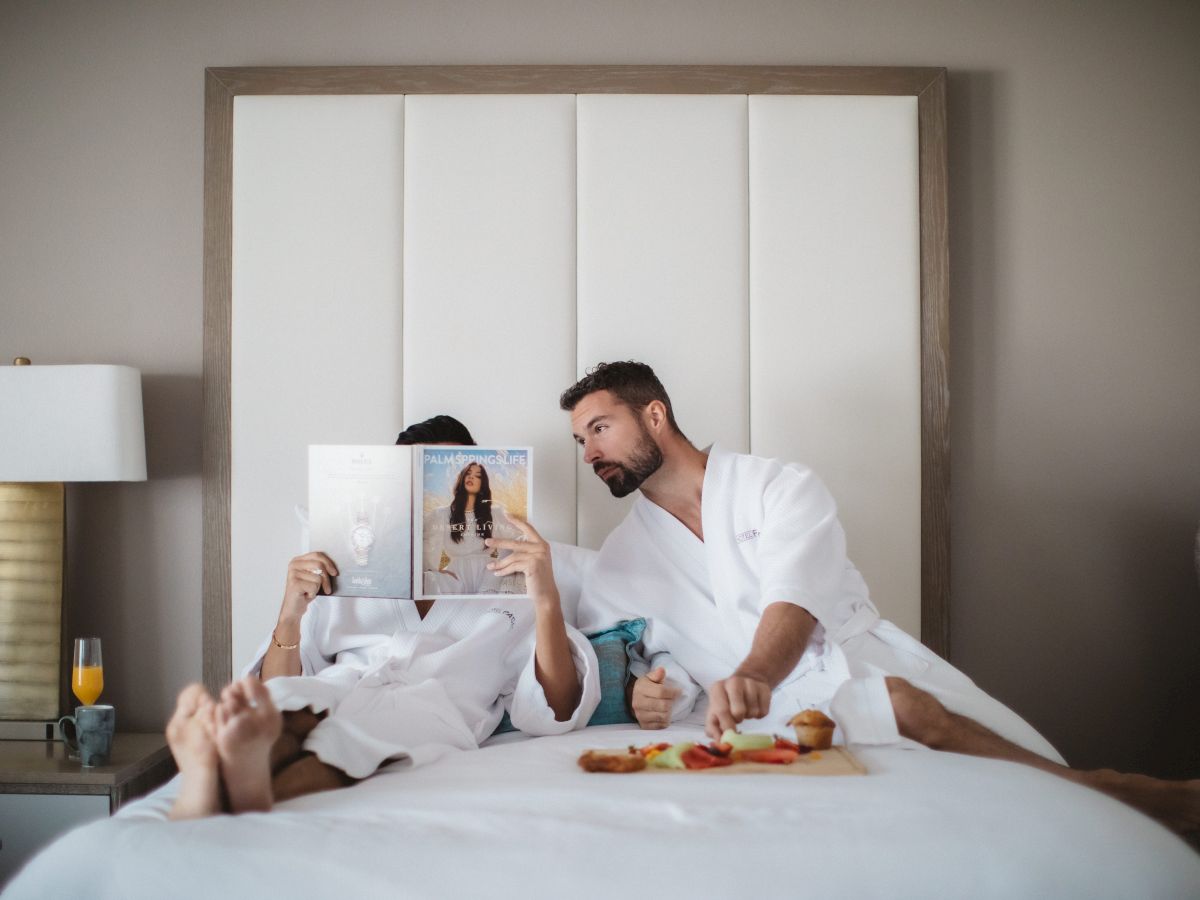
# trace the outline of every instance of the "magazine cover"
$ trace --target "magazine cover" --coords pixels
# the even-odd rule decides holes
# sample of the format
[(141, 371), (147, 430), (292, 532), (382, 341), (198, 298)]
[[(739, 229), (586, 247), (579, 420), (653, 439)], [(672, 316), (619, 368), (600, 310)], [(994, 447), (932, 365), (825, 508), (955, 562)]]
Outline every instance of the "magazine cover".
[(407, 446), (352, 446), (314, 445), (309, 447), (310, 550), (326, 552), (337, 565), (339, 573), (332, 584), (335, 595), (390, 598), (412, 598), (412, 479), (414, 448)]
[(525, 578), (522, 573), (499, 577), (486, 567), (506, 555), (483, 546), (486, 538), (519, 539), (523, 534), (509, 521), (510, 514), (528, 520), (531, 514), (532, 450), (528, 447), (423, 446), (417, 449), (421, 460), (415, 465), (421, 505), (414, 512), (422, 571), (418, 597), (468, 597), (500, 593), (526, 596)]

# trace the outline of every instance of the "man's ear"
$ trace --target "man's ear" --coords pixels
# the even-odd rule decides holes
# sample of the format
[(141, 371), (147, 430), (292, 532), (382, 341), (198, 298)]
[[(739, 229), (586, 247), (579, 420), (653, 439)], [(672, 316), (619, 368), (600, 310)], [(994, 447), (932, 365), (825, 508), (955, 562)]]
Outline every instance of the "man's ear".
[(648, 403), (643, 412), (647, 426), (654, 432), (661, 432), (667, 421), (667, 412), (665, 404), (661, 401), (657, 400), (653, 400)]

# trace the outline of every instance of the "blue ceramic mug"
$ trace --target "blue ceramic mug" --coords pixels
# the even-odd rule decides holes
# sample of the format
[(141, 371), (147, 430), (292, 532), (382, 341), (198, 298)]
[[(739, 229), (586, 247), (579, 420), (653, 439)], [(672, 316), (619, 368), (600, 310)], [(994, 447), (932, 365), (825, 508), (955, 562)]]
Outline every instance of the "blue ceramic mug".
[[(115, 728), (115, 709), (110, 705), (88, 705), (76, 707), (75, 716), (64, 716), (59, 721), (59, 727), (67, 747), (79, 753), (82, 766), (89, 767), (105, 764), (109, 759)], [(69, 723), (74, 736), (68, 733), (67, 723)]]

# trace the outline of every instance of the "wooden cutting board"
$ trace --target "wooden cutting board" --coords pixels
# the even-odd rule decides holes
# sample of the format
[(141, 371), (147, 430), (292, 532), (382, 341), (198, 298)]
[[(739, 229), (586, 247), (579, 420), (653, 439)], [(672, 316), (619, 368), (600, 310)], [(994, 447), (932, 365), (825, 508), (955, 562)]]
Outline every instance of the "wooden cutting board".
[[(839, 745), (826, 750), (817, 751), (801, 756), (791, 764), (785, 765), (745, 762), (737, 762), (729, 766), (693, 770), (658, 768), (651, 766), (637, 772), (620, 774), (691, 774), (714, 775), (753, 774), (816, 776), (867, 775), (867, 769), (848, 749)], [(627, 754), (627, 750), (597, 750), (596, 753)]]

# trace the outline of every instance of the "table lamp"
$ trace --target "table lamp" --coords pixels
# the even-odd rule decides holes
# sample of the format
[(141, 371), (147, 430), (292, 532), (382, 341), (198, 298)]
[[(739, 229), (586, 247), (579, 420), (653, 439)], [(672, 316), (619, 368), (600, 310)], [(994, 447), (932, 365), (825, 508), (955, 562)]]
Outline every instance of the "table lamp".
[(63, 666), (62, 591), (65, 562), (65, 482), (146, 480), (145, 452), (140, 372), (131, 367), (111, 365), (31, 365), (28, 359), (17, 358), (12, 366), (0, 366), (0, 720), (46, 720), (58, 718)]

